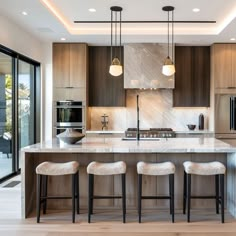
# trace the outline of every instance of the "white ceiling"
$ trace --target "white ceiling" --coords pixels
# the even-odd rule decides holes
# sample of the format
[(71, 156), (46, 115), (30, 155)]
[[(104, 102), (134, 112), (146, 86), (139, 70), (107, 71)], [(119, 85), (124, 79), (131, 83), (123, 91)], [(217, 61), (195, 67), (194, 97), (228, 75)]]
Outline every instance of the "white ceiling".
[[(204, 24), (176, 23), (174, 26), (175, 30), (175, 43), (180, 44), (205, 45), (209, 45), (215, 42), (231, 42), (229, 38), (236, 37), (236, 0), (216, 0), (212, 1), (200, 0), (196, 1), (192, 0), (147, 0), (143, 1), (139, 0), (73, 0), (10, 0), (6, 1), (2, 1), (0, 7), (0, 14), (4, 15), (39, 38), (44, 41), (51, 42), (60, 41), (61, 36), (65, 38), (67, 42), (86, 42), (91, 45), (110, 45), (110, 24), (106, 23), (102, 24), (75, 24), (74, 20), (83, 21), (110, 21), (110, 6), (120, 6), (123, 8), (122, 15), (122, 20), (135, 21), (144, 21), (148, 20), (163, 21), (167, 20), (167, 13), (162, 11), (163, 6), (171, 5), (175, 7), (174, 16), (174, 21), (216, 21), (216, 23)], [(152, 24), (123, 24), (122, 25), (122, 43), (137, 42), (167, 42), (167, 24), (160, 23)], [(93, 14), (87, 10), (94, 7), (97, 11)], [(195, 13), (191, 10), (194, 8), (200, 8), (200, 12)], [(23, 16), (22, 11), (26, 11), (29, 15)]]

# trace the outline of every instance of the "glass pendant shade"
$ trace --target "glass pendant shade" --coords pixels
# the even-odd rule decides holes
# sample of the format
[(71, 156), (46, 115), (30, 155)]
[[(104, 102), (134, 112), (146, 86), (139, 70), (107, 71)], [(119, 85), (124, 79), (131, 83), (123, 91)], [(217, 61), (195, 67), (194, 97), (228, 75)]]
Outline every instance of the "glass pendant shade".
[(114, 76), (118, 76), (122, 74), (123, 73), (123, 69), (121, 64), (120, 63), (119, 59), (118, 58), (114, 58), (111, 65), (110, 66), (109, 73)]
[(175, 66), (169, 56), (166, 58), (166, 59), (162, 68), (162, 74), (166, 75), (167, 76), (172, 76), (175, 72)]

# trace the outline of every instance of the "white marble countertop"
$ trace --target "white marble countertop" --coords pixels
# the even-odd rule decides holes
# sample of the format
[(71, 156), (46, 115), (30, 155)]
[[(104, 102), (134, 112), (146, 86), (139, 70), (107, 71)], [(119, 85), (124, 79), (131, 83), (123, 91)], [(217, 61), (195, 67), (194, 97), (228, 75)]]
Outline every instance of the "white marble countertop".
[(184, 133), (189, 134), (214, 134), (214, 131), (206, 130), (197, 130), (199, 129), (191, 130), (186, 130), (188, 129), (184, 130), (178, 131), (179, 130), (175, 131), (178, 135), (178, 133), (182, 134), (186, 134)]
[[(214, 132), (215, 131), (211, 131), (204, 129), (206, 130), (202, 130), (194, 129), (196, 130), (191, 130), (185, 129), (187, 130), (175, 130), (174, 132), (177, 134), (212, 134), (213, 136)], [(121, 135), (126, 133), (124, 132), (126, 131), (118, 130), (88, 130), (87, 129), (86, 134), (121, 134)]]
[(124, 131), (110, 130), (86, 130), (86, 134), (123, 134), (126, 132)]
[(63, 143), (57, 139), (53, 139), (43, 143), (40, 143), (26, 147), (21, 150), (24, 152), (37, 152), (48, 153), (52, 152), (56, 153), (60, 152), (69, 153), (231, 153), (236, 152), (236, 148), (229, 145), (217, 139), (213, 138), (177, 138), (161, 139), (158, 141), (146, 141), (148, 140), (141, 141), (133, 140), (135, 141), (128, 140), (124, 141), (119, 138), (108, 138), (104, 137), (94, 138), (85, 137), (84, 139), (72, 145)]

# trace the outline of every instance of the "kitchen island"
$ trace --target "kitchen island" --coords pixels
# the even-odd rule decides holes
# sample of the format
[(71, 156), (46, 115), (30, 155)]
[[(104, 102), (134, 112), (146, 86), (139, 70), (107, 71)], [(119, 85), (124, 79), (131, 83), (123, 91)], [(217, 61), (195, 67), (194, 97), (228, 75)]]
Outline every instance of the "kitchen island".
[[(137, 181), (136, 162), (141, 161), (160, 162), (167, 161), (171, 161), (176, 165), (175, 184), (175, 201), (176, 209), (182, 209), (183, 169), (182, 163), (187, 160), (198, 161), (204, 162), (217, 160), (223, 162), (227, 167), (226, 190), (227, 208), (234, 217), (236, 217), (236, 148), (229, 145), (214, 138), (166, 138), (153, 141), (147, 140), (141, 141), (121, 140), (121, 138), (92, 138), (86, 137), (81, 141), (72, 145), (65, 144), (56, 139), (26, 147), (21, 151), (22, 163), (22, 217), (25, 218), (30, 216), (35, 211), (36, 181), (35, 169), (38, 164), (44, 161), (64, 162), (74, 160), (80, 162), (80, 200), (81, 208), (87, 208), (87, 180), (86, 167), (92, 161), (111, 162), (121, 160), (127, 162), (127, 175), (126, 179), (127, 205), (128, 210), (136, 208), (137, 202), (136, 194), (137, 190)], [(164, 176), (159, 177), (145, 176), (143, 180), (143, 190), (147, 195), (162, 194), (168, 193), (168, 178)], [(120, 192), (120, 176), (108, 177), (100, 175), (95, 181), (95, 192), (98, 194), (102, 193), (107, 195), (112, 194), (116, 194)], [(67, 176), (53, 177), (49, 179), (49, 195), (70, 193), (71, 179)], [(214, 193), (214, 179), (212, 175), (207, 178), (198, 177), (193, 179), (193, 184), (195, 187), (195, 193), (209, 195)], [(121, 203), (120, 200), (107, 199), (109, 200), (97, 200), (94, 204), (95, 209), (100, 207), (109, 209), (119, 207)], [(169, 208), (169, 202), (165, 200), (150, 200), (143, 202), (143, 208)], [(48, 207), (52, 209), (70, 209), (70, 200), (48, 201)], [(192, 207), (214, 208), (215, 204), (213, 200), (195, 199), (192, 202)]]

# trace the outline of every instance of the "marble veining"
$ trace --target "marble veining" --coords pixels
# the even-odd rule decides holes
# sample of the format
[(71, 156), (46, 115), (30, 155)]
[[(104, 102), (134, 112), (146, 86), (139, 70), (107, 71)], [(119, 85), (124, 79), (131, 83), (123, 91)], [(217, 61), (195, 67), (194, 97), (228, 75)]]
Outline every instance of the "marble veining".
[(26, 147), (21, 150), (24, 152), (49, 152), (79, 153), (231, 153), (236, 152), (236, 148), (229, 145), (221, 141), (214, 138), (177, 138), (161, 139), (158, 141), (129, 141), (122, 141), (121, 138), (98, 138), (86, 137), (81, 141), (77, 143), (72, 145), (63, 143), (56, 139), (53, 139), (49, 141), (44, 143), (40, 143)]
[[(174, 75), (168, 77), (162, 74), (162, 68), (164, 61), (166, 58), (168, 53), (167, 50), (168, 49), (167, 44), (147, 43), (133, 43), (124, 45), (124, 88), (174, 88)], [(169, 50), (172, 51), (172, 49)]]
[(204, 116), (205, 120), (204, 128), (207, 129), (210, 127), (208, 120), (208, 118), (210, 115), (210, 109), (202, 107), (198, 108), (177, 108), (173, 107), (173, 91), (168, 89), (150, 90), (126, 90), (126, 107), (91, 107), (91, 130), (101, 130), (101, 117), (104, 113), (109, 116), (109, 120), (108, 127), (109, 130), (125, 130), (130, 127), (136, 127), (136, 95), (139, 94), (140, 118), (140, 128), (151, 128), (155, 127), (162, 128), (171, 128), (177, 131), (188, 131), (187, 124), (195, 124), (198, 128), (198, 118), (201, 112)]

